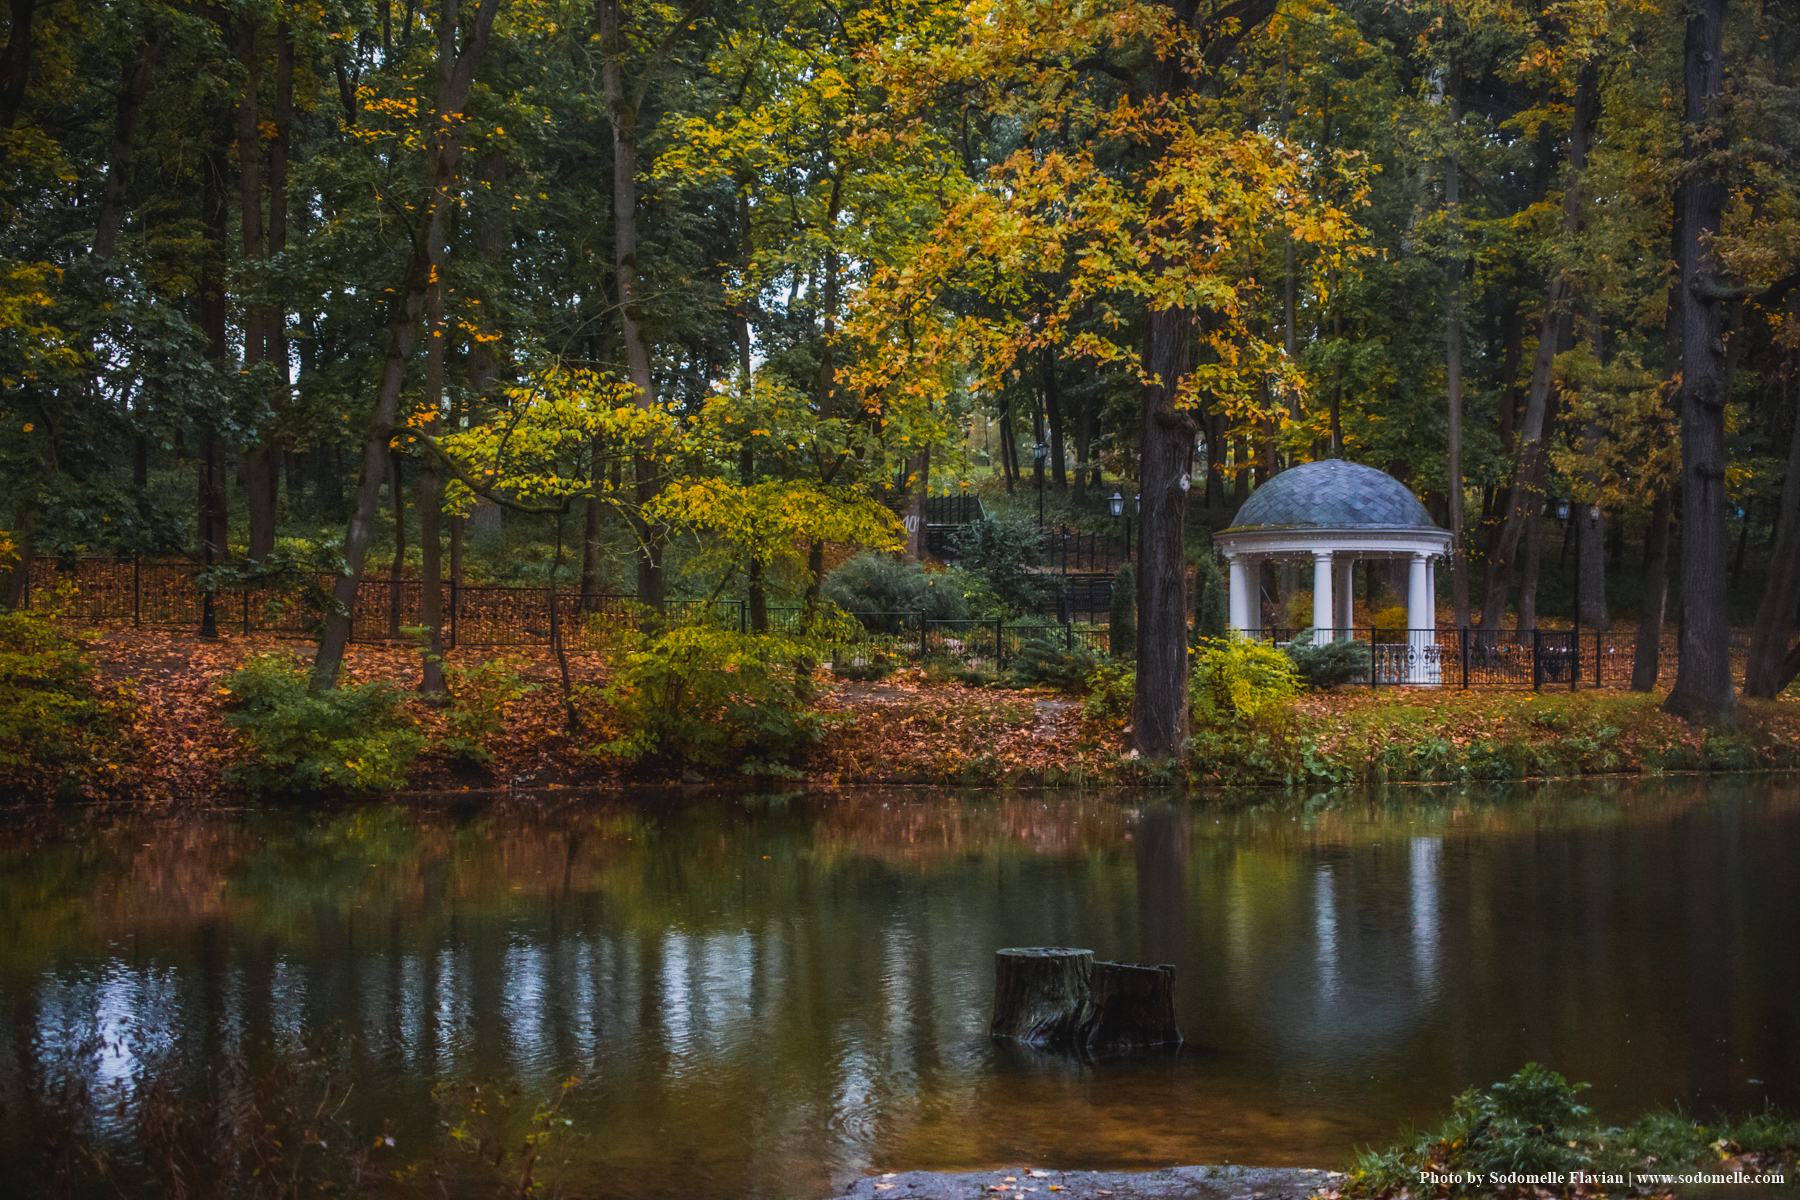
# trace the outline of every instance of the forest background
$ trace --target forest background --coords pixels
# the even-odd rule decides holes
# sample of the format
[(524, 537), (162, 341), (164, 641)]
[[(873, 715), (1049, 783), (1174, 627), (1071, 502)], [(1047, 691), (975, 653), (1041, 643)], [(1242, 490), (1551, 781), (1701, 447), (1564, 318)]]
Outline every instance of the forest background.
[[(339, 576), (309, 680), (317, 693), (337, 684), (357, 582), (379, 562), (424, 580), (424, 690), (443, 690), (441, 581), (569, 579), (588, 598), (622, 590), (653, 611), (670, 595), (743, 597), (761, 634), (770, 597), (801, 602), (817, 635), (828, 546), (921, 556), (900, 520), (927, 492), (1022, 489), (1036, 442), (1059, 517), (1105, 529), (1109, 490), (1132, 497), (1140, 530), (1133, 741), (1150, 758), (1175, 754), (1188, 730), (1189, 565), (1259, 483), (1299, 461), (1342, 456), (1393, 472), (1456, 534), (1448, 600), (1458, 625), (1536, 625), (1548, 497), (1573, 501), (1583, 625), (1603, 629), (1622, 605), (1651, 645), (1679, 603), (1682, 650), (1671, 710), (1716, 719), (1736, 704), (1727, 650), (1731, 621), (1754, 624), (1744, 693), (1773, 697), (1800, 671), (1800, 427), (1790, 381), (1800, 343), (1800, 198), (1794, 161), (1800, 5), (1778, 2), (1106, 2), (627, 4), (617, 0), (135, 2), (10, 1), (1, 56), (0, 513), (9, 513), (9, 605), (22, 604), (33, 558), (185, 556), (237, 577)], [(803, 637), (773, 655), (790, 666), (817, 652)]]

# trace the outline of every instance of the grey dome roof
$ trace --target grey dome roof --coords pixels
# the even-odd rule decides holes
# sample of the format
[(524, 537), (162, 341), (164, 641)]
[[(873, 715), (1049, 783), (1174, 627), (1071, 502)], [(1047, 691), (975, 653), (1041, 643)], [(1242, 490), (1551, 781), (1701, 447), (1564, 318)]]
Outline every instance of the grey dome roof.
[(1300, 465), (1282, 472), (1256, 490), (1237, 513), (1232, 529), (1240, 530), (1257, 527), (1312, 527), (1437, 528), (1425, 508), (1405, 485), (1379, 469), (1334, 458)]

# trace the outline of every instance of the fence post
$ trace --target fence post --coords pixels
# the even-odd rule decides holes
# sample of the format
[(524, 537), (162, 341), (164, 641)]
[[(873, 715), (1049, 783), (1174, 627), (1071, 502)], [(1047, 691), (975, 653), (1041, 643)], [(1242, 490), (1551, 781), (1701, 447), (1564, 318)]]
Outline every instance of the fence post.
[(1595, 632), (1596, 648), (1596, 658), (1593, 684), (1593, 688), (1597, 690), (1602, 686), (1603, 644), (1603, 632), (1597, 628)]
[(1534, 627), (1532, 633), (1533, 683), (1533, 691), (1541, 691), (1543, 678), (1541, 648), (1542, 644), (1540, 628)]
[(1462, 690), (1469, 690), (1471, 628), (1466, 625), (1460, 629), (1461, 650)]
[(1579, 616), (1570, 636), (1572, 649), (1570, 668), (1570, 692), (1577, 690), (1580, 675), (1581, 657), (1579, 621)]
[(923, 663), (926, 652), (926, 613), (924, 609), (918, 612), (920, 637), (919, 641), (918, 660)]
[(1370, 656), (1369, 671), (1369, 679), (1371, 690), (1375, 690), (1378, 686), (1377, 680), (1378, 676), (1378, 656), (1376, 639), (1379, 632), (1371, 626), (1369, 641)]
[(242, 619), (243, 633), (247, 636), (250, 632), (250, 605), (249, 590), (246, 584), (242, 590)]

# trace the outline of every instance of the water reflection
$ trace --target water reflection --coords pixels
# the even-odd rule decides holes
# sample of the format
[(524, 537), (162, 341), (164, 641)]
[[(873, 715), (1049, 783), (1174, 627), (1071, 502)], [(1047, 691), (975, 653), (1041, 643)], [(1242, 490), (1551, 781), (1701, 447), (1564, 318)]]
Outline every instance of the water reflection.
[[(544, 1095), (573, 1073), (598, 1079), (576, 1106), (580, 1195), (828, 1195), (866, 1169), (966, 1168), (1027, 1160), (1077, 1166), (1236, 1160), (1326, 1166), (1440, 1110), (1449, 1095), (1538, 1059), (1593, 1082), (1602, 1113), (1679, 1101), (1700, 1110), (1800, 1101), (1800, 970), (1788, 954), (1799, 913), (1800, 787), (1760, 779), (1573, 788), (1183, 804), (1091, 797), (892, 792), (743, 801), (584, 804), (456, 818), (392, 808), (186, 820), (127, 819), (99, 832), (47, 820), (0, 836), (0, 1154), (18, 1162), (35, 1135), (25, 1092), (74, 1071), (90, 1085), (99, 1132), (123, 1146), (130, 1137), (129, 1084), (180, 1054), (187, 1080), (230, 1053), (335, 1036), (353, 1046), (351, 1118), (424, 1148), (437, 1136), (434, 1084), (499, 1078)], [(1087, 1063), (994, 1046), (985, 1039), (994, 948), (1031, 943), (1082, 944), (1109, 958), (1176, 963), (1182, 1052)]]

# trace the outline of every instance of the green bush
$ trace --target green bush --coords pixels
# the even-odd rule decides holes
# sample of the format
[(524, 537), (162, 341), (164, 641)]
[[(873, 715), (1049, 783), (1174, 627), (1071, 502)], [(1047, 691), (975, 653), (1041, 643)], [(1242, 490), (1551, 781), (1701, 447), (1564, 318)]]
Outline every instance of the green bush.
[(38, 790), (73, 784), (83, 773), (106, 759), (110, 740), (123, 726), (130, 710), (122, 700), (107, 697), (96, 687), (88, 642), (59, 630), (52, 613), (37, 611), (0, 612), (0, 790)]
[[(821, 587), (823, 597), (850, 613), (925, 613), (927, 620), (968, 620), (970, 607), (960, 589), (942, 572), (928, 572), (919, 565), (898, 563), (889, 555), (869, 551), (849, 559), (826, 577)], [(881, 632), (894, 632), (886, 626), (900, 623), (864, 620), (864, 624)]]
[(242, 739), (250, 761), (229, 769), (228, 778), (255, 793), (359, 792), (396, 789), (404, 785), (406, 770), (425, 745), (405, 707), (406, 692), (385, 681), (342, 685), (325, 693), (309, 691), (307, 663), (295, 655), (271, 654), (251, 658), (224, 683), (238, 707), (226, 718)]
[(1026, 568), (1039, 565), (1042, 555), (1042, 539), (1036, 527), (1025, 521), (985, 518), (960, 527), (951, 540), (951, 553), (963, 567), (984, 575), (997, 601), (1011, 613), (1035, 612), (1042, 604), (1042, 589)]
[(1135, 667), (1129, 663), (1117, 662), (1094, 669), (1085, 684), (1088, 695), (1083, 705), (1084, 718), (1092, 722), (1117, 727), (1121, 727), (1128, 722), (1133, 704), (1135, 688)]
[(1097, 657), (1078, 645), (1071, 649), (1063, 637), (1053, 632), (1046, 636), (1032, 637), (1022, 642), (1012, 667), (1013, 674), (1021, 683), (1071, 692), (1085, 691), (1087, 681), (1099, 665)]
[(1370, 664), (1370, 647), (1365, 643), (1349, 640), (1334, 641), (1319, 645), (1314, 642), (1314, 629), (1307, 629), (1295, 637), (1285, 650), (1301, 683), (1311, 689), (1330, 689), (1347, 682), (1359, 673), (1366, 674)]
[(504, 731), (505, 706), (539, 688), (523, 683), (515, 662), (504, 658), (495, 658), (471, 667), (444, 665), (444, 674), (450, 700), (445, 710), (446, 735), (438, 745), (454, 758), (475, 762), (490, 762), (494, 756), (488, 746), (489, 741)]
[(1194, 632), (1197, 638), (1216, 639), (1228, 636), (1230, 615), (1229, 584), (1214, 563), (1211, 551), (1200, 554), (1195, 566)]
[(1113, 658), (1120, 660), (1135, 660), (1137, 644), (1135, 576), (1133, 565), (1127, 561), (1119, 569), (1113, 582), (1109, 619), (1109, 652)]
[[(812, 711), (803, 693), (805, 673), (824, 656), (825, 628), (810, 638), (771, 633), (749, 634), (714, 627), (684, 626), (661, 633), (627, 656), (605, 693), (618, 723), (617, 735), (595, 749), (631, 760), (660, 759), (706, 767), (735, 767), (747, 774), (798, 775), (789, 764), (795, 752), (820, 740), (829, 728), (846, 721)], [(841, 631), (850, 621), (845, 614), (829, 614), (825, 622)]]
[(1212, 724), (1255, 721), (1278, 710), (1299, 693), (1299, 681), (1289, 657), (1279, 649), (1240, 637), (1203, 641), (1198, 648), (1190, 688), (1190, 706), (1194, 722)]

